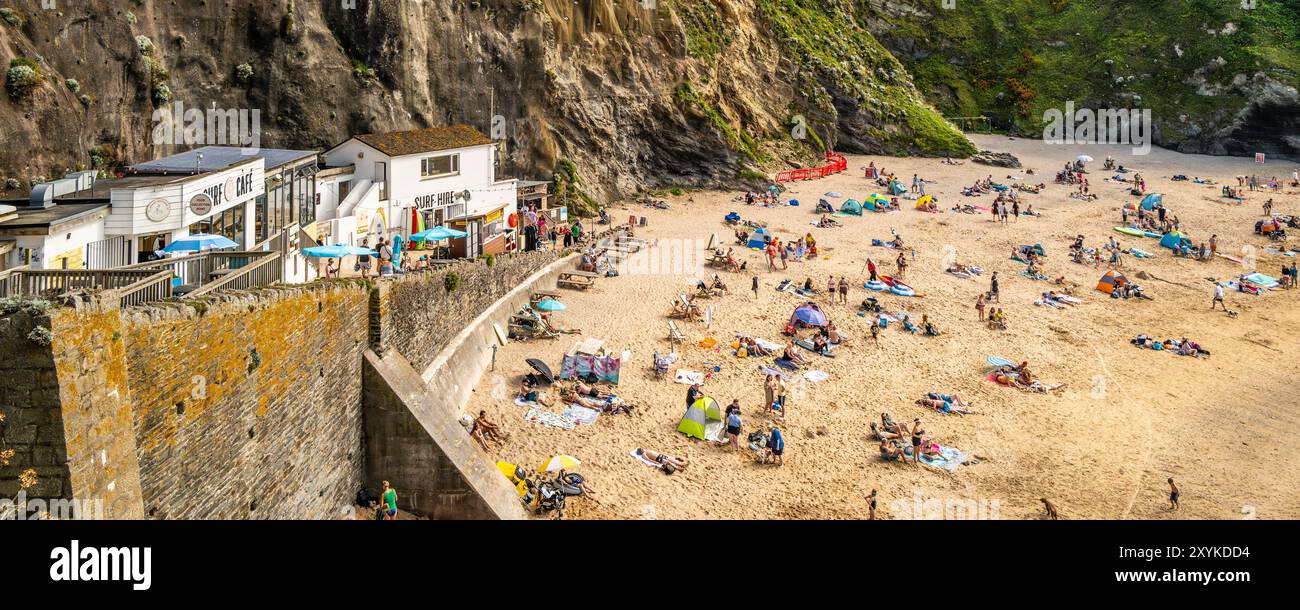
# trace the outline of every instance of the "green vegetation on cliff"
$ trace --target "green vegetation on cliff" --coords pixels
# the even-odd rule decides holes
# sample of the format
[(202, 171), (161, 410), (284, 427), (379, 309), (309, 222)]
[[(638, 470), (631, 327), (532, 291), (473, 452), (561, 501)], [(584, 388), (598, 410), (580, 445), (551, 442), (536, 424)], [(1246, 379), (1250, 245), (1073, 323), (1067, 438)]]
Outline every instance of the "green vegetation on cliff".
[(925, 102), (902, 64), (859, 23), (851, 0), (756, 0), (757, 10), (776, 38), (801, 69), (816, 76), (801, 79), (799, 84), (804, 98), (815, 100), (821, 111), (834, 111), (832, 89), (843, 95), (848, 94), (873, 124), (872, 134), (881, 139), (880, 145), (885, 152), (963, 156), (975, 153), (975, 147), (954, 127)]
[(1029, 133), (1041, 131), (1044, 111), (1063, 107), (1067, 101), (1105, 107), (1151, 109), (1167, 137), (1225, 123), (1249, 101), (1232, 83), (1260, 72), (1284, 85), (1297, 86), (1300, 64), (1300, 0), (1256, 0), (1254, 9), (1245, 8), (1236, 0), (1186, 0), (1159, 2), (1132, 2), (1116, 0), (958, 0), (953, 10), (941, 10), (936, 0), (915, 3), (922, 12), (899, 11), (863, 2), (859, 4), (860, 16), (895, 50), (908, 50), (899, 53), (920, 90), (933, 93), (932, 102), (950, 116), (992, 115), (1003, 126)]

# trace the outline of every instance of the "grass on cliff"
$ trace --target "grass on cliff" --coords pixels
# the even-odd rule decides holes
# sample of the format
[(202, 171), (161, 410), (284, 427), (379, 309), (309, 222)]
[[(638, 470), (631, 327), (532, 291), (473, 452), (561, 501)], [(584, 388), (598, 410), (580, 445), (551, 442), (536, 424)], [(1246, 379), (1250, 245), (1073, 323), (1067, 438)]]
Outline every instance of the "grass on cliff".
[[(1285, 84), (1296, 86), (1300, 60), (1300, 0), (1258, 0), (1255, 10), (1242, 9), (1240, 2), (1220, 0), (1184, 0), (1176, 2), (1124, 2), (1117, 0), (959, 0), (953, 10), (940, 10), (936, 3), (919, 5), (929, 15), (908, 15), (886, 11), (863, 2), (858, 5), (861, 17), (889, 23), (881, 34), (927, 51), (904, 61), (921, 91), (941, 92), (931, 100), (950, 116), (995, 115), (1027, 133), (1040, 131), (1045, 110), (1064, 107), (1065, 101), (1117, 108), (1146, 108), (1169, 121), (1185, 116), (1192, 120), (1231, 117), (1248, 101), (1227, 89), (1233, 76), (1263, 72)], [(1210, 94), (1202, 94), (1196, 85), (1203, 79)]]
[(803, 71), (817, 74), (816, 78), (801, 78), (798, 83), (801, 95), (815, 103), (821, 111), (833, 111), (823, 82), (829, 81), (839, 90), (851, 94), (861, 109), (878, 127), (871, 132), (880, 137), (887, 152), (968, 156), (977, 151), (959, 130), (929, 106), (902, 64), (859, 24), (855, 4), (848, 0), (755, 0), (758, 13), (787, 52)]

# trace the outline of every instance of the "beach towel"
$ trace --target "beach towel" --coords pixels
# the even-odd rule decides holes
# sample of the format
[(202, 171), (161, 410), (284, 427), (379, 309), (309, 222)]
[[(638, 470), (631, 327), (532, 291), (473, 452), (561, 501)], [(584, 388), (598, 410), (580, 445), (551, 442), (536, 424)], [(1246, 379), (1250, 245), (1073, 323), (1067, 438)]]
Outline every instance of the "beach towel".
[(563, 415), (541, 410), (538, 408), (532, 408), (525, 414), (524, 419), (531, 422), (567, 430), (571, 430), (576, 427), (576, 423), (571, 419)]
[(571, 404), (563, 411), (562, 416), (568, 419), (578, 425), (593, 425), (601, 414), (600, 411), (576, 404)]
[(1273, 288), (1278, 286), (1278, 279), (1261, 273), (1256, 272), (1252, 274), (1248, 275), (1243, 278), (1246, 282), (1265, 288)]
[(675, 373), (675, 382), (689, 385), (702, 384), (705, 380), (705, 373), (686, 369), (678, 369)]
[(757, 368), (758, 372), (763, 375), (774, 375), (782, 379), (788, 378), (784, 371), (767, 365), (759, 365)]
[[(940, 456), (932, 459), (924, 455), (921, 456), (919, 460), (924, 465), (951, 473), (955, 473), (958, 467), (970, 459), (970, 455), (955, 448), (940, 446)], [(910, 459), (911, 447), (904, 447), (904, 454)]]
[(517, 397), (514, 402), (517, 406), (524, 407), (535, 408), (540, 406), (539, 403), (525, 400), (523, 397)]
[(796, 370), (800, 367), (792, 361), (780, 358), (774, 359), (774, 364), (782, 368), (790, 370)]
[(819, 370), (812, 370), (804, 373), (803, 378), (812, 383), (816, 383), (830, 379), (830, 374)]
[(648, 466), (655, 467), (653, 468), (661, 469), (662, 465), (649, 459), (642, 455), (638, 455), (635, 449), (630, 451), (629, 450), (629, 455), (640, 462)]

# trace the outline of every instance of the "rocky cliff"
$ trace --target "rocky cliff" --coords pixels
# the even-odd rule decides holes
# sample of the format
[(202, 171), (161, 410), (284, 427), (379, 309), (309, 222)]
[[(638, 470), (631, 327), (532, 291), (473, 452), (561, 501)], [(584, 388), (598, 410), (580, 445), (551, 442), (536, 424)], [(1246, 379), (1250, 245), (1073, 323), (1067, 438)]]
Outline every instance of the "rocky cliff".
[(25, 189), (33, 181), (87, 166), (106, 170), (188, 147), (151, 142), (154, 109), (182, 103), (191, 108), (260, 110), (263, 147), (327, 147), (354, 133), (466, 122), (501, 140), (504, 176), (547, 177), (559, 166), (576, 168), (580, 179), (598, 198), (628, 195), (647, 186), (707, 186), (757, 179), (759, 173), (815, 162), (824, 146), (847, 150), (967, 155), (974, 151), (966, 139), (922, 100), (904, 67), (858, 24), (849, 0), (190, 0), (168, 2), (92, 0), (45, 10), (36, 2), (15, 2), (0, 11), (0, 59), (10, 66), (0, 113), (0, 172), (8, 189)]
[(1040, 130), (1043, 112), (1072, 100), (1083, 106), (1153, 109), (1157, 143), (1197, 152), (1297, 154), (1300, 123), (1296, 11), (1300, 0), (1254, 0), (1251, 11), (1226, 1), (998, 0), (930, 0), (91, 0), (43, 9), (38, 1), (0, 1), (0, 59), (9, 65), (0, 106), (0, 187), (13, 191), (76, 168), (112, 169), (188, 147), (152, 141), (153, 111), (182, 102), (187, 108), (260, 111), (263, 147), (329, 147), (349, 134), (465, 122), (501, 141), (502, 175), (538, 178), (572, 175), (599, 200), (628, 195), (647, 187), (724, 185), (759, 178), (762, 173), (817, 162), (820, 150), (969, 156), (974, 148), (934, 107), (952, 116), (992, 115), (1003, 126), (1026, 134)]
[(1027, 135), (1043, 134), (1044, 112), (1074, 100), (1076, 107), (1152, 110), (1155, 144), (1186, 152), (1245, 155), (1261, 152), (1300, 160), (1300, 0), (948, 0), (860, 0), (856, 16), (907, 66), (921, 90), (948, 116), (991, 116), (996, 127)]

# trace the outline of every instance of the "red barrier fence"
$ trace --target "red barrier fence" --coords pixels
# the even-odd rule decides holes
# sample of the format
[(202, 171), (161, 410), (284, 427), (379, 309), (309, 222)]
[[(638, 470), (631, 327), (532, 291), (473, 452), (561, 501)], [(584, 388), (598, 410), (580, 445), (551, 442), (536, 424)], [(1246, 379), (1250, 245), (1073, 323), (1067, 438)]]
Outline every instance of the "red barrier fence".
[(829, 152), (826, 155), (827, 164), (821, 167), (793, 170), (777, 173), (776, 182), (784, 182), (822, 178), (846, 170), (848, 165), (847, 159), (843, 155)]

